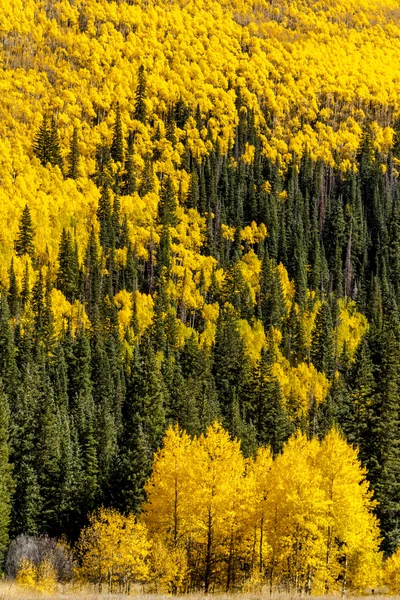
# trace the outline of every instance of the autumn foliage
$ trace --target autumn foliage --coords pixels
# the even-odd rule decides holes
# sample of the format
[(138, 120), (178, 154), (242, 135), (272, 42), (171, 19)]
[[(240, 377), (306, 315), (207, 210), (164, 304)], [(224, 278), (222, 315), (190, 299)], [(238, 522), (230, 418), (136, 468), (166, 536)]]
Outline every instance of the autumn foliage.
[(143, 517), (149, 531), (173, 553), (180, 549), (187, 559), (182, 562), (181, 580), (178, 585), (171, 579), (171, 590), (185, 590), (203, 588), (207, 591), (242, 589), (253, 580), (273, 588), (280, 586), (295, 591), (306, 591), (318, 594), (331, 593), (349, 588), (360, 591), (369, 586), (375, 587), (380, 578), (379, 529), (372, 511), (374, 504), (355, 450), (349, 447), (337, 431), (333, 430), (320, 442), (306, 439), (301, 433), (293, 436), (284, 447), (283, 453), (274, 460), (268, 448), (260, 448), (254, 458), (245, 461), (237, 441), (233, 439), (216, 423), (200, 438), (190, 439), (185, 432), (173, 427), (167, 431), (162, 448), (155, 457), (152, 474), (146, 488), (148, 498)]

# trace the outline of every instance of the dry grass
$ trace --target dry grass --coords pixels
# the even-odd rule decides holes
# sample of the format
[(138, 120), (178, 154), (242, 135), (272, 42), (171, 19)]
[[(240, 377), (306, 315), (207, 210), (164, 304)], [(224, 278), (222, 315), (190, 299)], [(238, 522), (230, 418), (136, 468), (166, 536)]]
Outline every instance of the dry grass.
[[(53, 600), (127, 600), (128, 596), (119, 594), (97, 593), (90, 589), (60, 588), (56, 593), (49, 595), (33, 591), (26, 590), (18, 586), (14, 582), (0, 581), (0, 600), (47, 600), (51, 598)], [(228, 600), (232, 600), (232, 596), (235, 596), (237, 600), (304, 600), (306, 596), (284, 593), (273, 593), (271, 597), (269, 593), (255, 593), (221, 594), (211, 594), (207, 596), (201, 593), (184, 596), (184, 600), (211, 600)], [(172, 597), (162, 594), (145, 594), (138, 590), (129, 596), (135, 600), (170, 600)], [(339, 596), (321, 596), (319, 597), (310, 597), (314, 600), (338, 600)], [(368, 596), (369, 600), (387, 600), (389, 596), (381, 595)], [(349, 600), (365, 600), (365, 596), (359, 599), (355, 597), (349, 597)], [(396, 600), (396, 597), (392, 596), (389, 600)]]

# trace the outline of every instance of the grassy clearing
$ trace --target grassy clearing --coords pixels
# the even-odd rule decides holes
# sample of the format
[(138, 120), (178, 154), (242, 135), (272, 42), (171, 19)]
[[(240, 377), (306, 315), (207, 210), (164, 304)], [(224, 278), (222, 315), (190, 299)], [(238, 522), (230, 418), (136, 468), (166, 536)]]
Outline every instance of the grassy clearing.
[[(130, 596), (119, 594), (97, 593), (89, 588), (60, 587), (58, 591), (52, 594), (46, 594), (24, 589), (18, 586), (13, 582), (3, 581), (0, 584), (0, 600), (43, 600), (51, 598), (53, 600), (125, 600), (130, 597), (136, 600), (167, 600), (172, 597), (165, 594), (146, 594), (139, 590), (134, 591)], [(304, 595), (274, 592), (272, 596), (268, 593), (255, 593), (221, 594), (211, 594), (207, 596), (201, 593), (185, 595), (184, 600), (210, 600), (210, 595), (213, 600), (231, 600), (233, 594), (239, 600), (304, 600)], [(312, 597), (312, 600), (329, 600), (333, 599), (337, 600), (341, 596), (320, 596), (318, 597)], [(373, 595), (366, 597), (375, 600), (387, 600), (388, 596), (382, 595)], [(350, 600), (365, 600), (366, 596), (360, 598), (349, 596)], [(399, 597), (391, 596), (390, 598), (394, 600)]]

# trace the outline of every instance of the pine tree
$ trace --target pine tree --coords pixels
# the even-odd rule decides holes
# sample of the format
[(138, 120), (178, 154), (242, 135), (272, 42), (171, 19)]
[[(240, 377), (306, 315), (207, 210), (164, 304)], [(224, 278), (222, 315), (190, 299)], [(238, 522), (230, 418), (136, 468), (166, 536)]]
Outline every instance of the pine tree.
[(36, 424), (38, 406), (40, 395), (39, 368), (30, 360), (25, 360), (18, 404), (14, 407), (10, 440), (11, 444), (11, 451), (10, 455), (13, 466), (13, 476), (15, 483), (14, 501), (12, 506), (10, 532), (13, 537), (21, 533), (29, 535), (37, 535), (40, 530), (40, 517), (42, 502), (35, 464)]
[(329, 377), (333, 374), (334, 364), (334, 351), (333, 332), (332, 319), (329, 305), (325, 300), (322, 304), (318, 311), (315, 321), (314, 329), (312, 334), (311, 355), (312, 362), (317, 369), (326, 373)]
[(19, 230), (17, 238), (15, 242), (15, 248), (17, 256), (22, 256), (26, 254), (32, 258), (34, 257), (35, 251), (33, 240), (34, 240), (35, 232), (32, 223), (30, 211), (28, 205), (25, 205), (24, 209), (23, 209), (19, 225)]
[(16, 360), (16, 349), (14, 343), (14, 338), (12, 329), (10, 323), (10, 314), (6, 295), (3, 293), (0, 297), (0, 380), (4, 380), (4, 389), (8, 396), (10, 403), (14, 400), (16, 396), (18, 388), (18, 372)]
[(136, 100), (134, 113), (133, 118), (145, 124), (146, 120), (147, 112), (145, 100), (146, 100), (146, 77), (144, 67), (145, 66), (141, 65), (138, 72), (138, 83), (136, 91)]
[(131, 412), (127, 402), (126, 408), (129, 412), (125, 415), (124, 424), (124, 432), (121, 439), (113, 477), (112, 494), (113, 502), (120, 510), (126, 514), (132, 513), (136, 514), (140, 512), (142, 506), (145, 500), (144, 486), (151, 472), (151, 454), (149, 446), (143, 431), (140, 418), (137, 413), (129, 414)]
[(57, 286), (64, 294), (70, 302), (74, 302), (78, 294), (78, 271), (79, 267), (75, 250), (70, 233), (63, 229), (61, 236), (58, 255), (59, 269), (57, 275)]
[(122, 194), (127, 195), (133, 195), (136, 190), (136, 180), (135, 167), (133, 157), (133, 144), (128, 142), (128, 146), (126, 158), (125, 163), (125, 167), (122, 179)]
[(28, 261), (26, 261), (25, 266), (24, 274), (22, 282), (21, 298), (22, 308), (24, 309), (27, 305), (29, 303), (30, 297), (30, 287), (29, 272), (29, 268)]
[(63, 165), (63, 161), (60, 148), (59, 136), (56, 121), (54, 116), (52, 116), (51, 121), (50, 129), (49, 152), (50, 156), (49, 161), (52, 166), (58, 166), (62, 171)]
[(86, 251), (84, 264), (85, 268), (84, 293), (84, 298), (88, 305), (89, 316), (94, 317), (96, 306), (98, 305), (100, 293), (101, 279), (100, 262), (98, 248), (98, 243), (92, 226), (92, 228), (89, 236), (88, 245)]
[(117, 163), (123, 164), (124, 160), (124, 155), (123, 136), (121, 116), (120, 106), (118, 101), (116, 108), (116, 114), (114, 126), (113, 131), (113, 138), (110, 150), (111, 158)]
[(176, 210), (177, 206), (176, 197), (171, 178), (167, 176), (161, 187), (160, 196), (160, 200), (158, 208), (158, 219), (160, 224), (165, 227), (172, 227), (176, 226), (177, 222)]
[(100, 224), (100, 243), (105, 253), (112, 248), (115, 242), (112, 214), (111, 192), (108, 186), (103, 186), (98, 206), (97, 214)]
[(161, 442), (165, 424), (165, 390), (162, 376), (151, 341), (149, 334), (142, 336), (139, 347), (135, 353), (132, 365), (132, 374), (127, 387), (127, 393), (132, 399), (132, 408), (139, 416), (144, 435), (151, 451), (155, 451)]
[(73, 133), (70, 146), (70, 151), (68, 160), (69, 164), (68, 177), (75, 180), (79, 177), (79, 165), (80, 155), (78, 141), (78, 131), (76, 127), (73, 128)]
[(42, 165), (46, 167), (48, 163), (52, 163), (51, 133), (51, 125), (48, 118), (47, 114), (44, 114), (41, 126), (34, 141), (33, 150), (34, 154), (40, 161)]
[(389, 316), (382, 331), (380, 359), (381, 363), (378, 384), (378, 392), (375, 397), (374, 418), (372, 425), (372, 436), (369, 432), (370, 439), (368, 453), (369, 477), (374, 489), (376, 498), (379, 502), (377, 512), (384, 538), (382, 546), (386, 553), (391, 553), (399, 545), (400, 539), (399, 514), (400, 498), (400, 448), (399, 435), (400, 429), (399, 396), (400, 392), (399, 383), (400, 347), (391, 315)]
[(16, 318), (19, 316), (20, 310), (20, 304), (21, 304), (18, 285), (16, 276), (14, 268), (14, 260), (12, 259), (9, 271), (9, 276), (8, 299), (8, 303), (11, 317)]
[(9, 434), (10, 418), (8, 402), (0, 380), (0, 565), (3, 565), (9, 542), (9, 531), (11, 504), (13, 490), (12, 469), (9, 458)]
[(61, 435), (59, 417), (54, 400), (53, 390), (46, 373), (41, 372), (41, 395), (37, 421), (36, 466), (36, 470), (41, 497), (40, 526), (40, 532), (54, 534), (58, 533), (60, 517), (59, 512), (60, 503), (61, 481), (60, 463), (61, 455), (60, 443)]
[(251, 413), (256, 431), (256, 436), (257, 444), (261, 446), (270, 446), (272, 451), (275, 455), (280, 452), (293, 430), (293, 426), (283, 406), (281, 392), (278, 380), (274, 376), (272, 372), (272, 368), (274, 360), (272, 351), (268, 349), (263, 351), (254, 376), (254, 390), (251, 400)]
[(228, 419), (236, 396), (239, 403), (239, 409), (241, 412), (241, 392), (245, 382), (246, 370), (248, 363), (243, 344), (238, 327), (238, 321), (237, 317), (229, 307), (225, 307), (218, 319), (215, 346), (213, 352), (213, 373), (218, 395), (219, 404), (223, 418)]

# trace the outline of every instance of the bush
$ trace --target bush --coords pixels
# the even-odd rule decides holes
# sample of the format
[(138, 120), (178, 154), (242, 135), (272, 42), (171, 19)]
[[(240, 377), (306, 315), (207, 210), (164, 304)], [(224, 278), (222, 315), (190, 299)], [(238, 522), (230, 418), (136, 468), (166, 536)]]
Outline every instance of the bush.
[(37, 574), (35, 579), (40, 579), (40, 573), (51, 569), (55, 580), (64, 583), (72, 579), (74, 572), (74, 563), (71, 552), (66, 544), (55, 539), (44, 536), (38, 537), (32, 536), (20, 535), (11, 542), (7, 556), (5, 568), (6, 577), (13, 578), (18, 580), (26, 576), (19, 573), (34, 568)]

